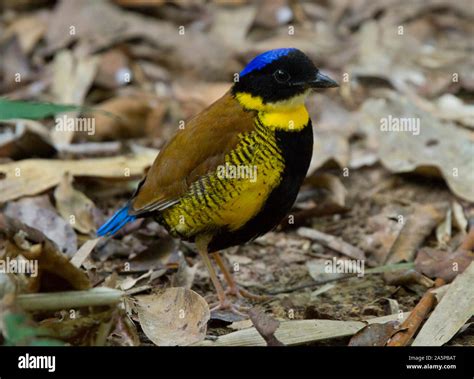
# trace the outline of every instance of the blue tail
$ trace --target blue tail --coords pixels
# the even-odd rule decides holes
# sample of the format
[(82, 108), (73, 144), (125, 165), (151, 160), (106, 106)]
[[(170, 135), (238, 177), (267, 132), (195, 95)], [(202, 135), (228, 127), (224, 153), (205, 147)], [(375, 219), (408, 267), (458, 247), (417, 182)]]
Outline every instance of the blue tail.
[(104, 224), (99, 228), (97, 232), (97, 236), (113, 235), (120, 229), (128, 223), (136, 219), (136, 215), (130, 215), (128, 212), (130, 208), (130, 204), (126, 204), (124, 207), (119, 210)]

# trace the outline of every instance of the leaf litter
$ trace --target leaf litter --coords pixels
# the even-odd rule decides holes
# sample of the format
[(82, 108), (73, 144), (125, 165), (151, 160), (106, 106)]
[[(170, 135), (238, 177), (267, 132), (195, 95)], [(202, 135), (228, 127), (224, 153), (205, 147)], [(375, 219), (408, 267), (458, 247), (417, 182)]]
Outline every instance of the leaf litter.
[[(474, 344), (469, 321), (469, 283), (473, 247), (466, 243), (474, 215), (473, 108), (472, 56), (469, 49), (473, 14), (464, 1), (382, 2), (263, 2), (257, 6), (243, 1), (227, 7), (216, 2), (150, 2), (138, 8), (134, 1), (58, 1), (51, 7), (30, 3), (27, 11), (14, 5), (0, 19), (0, 37), (0, 93), (4, 99), (35, 100), (35, 117), (14, 117), (0, 122), (0, 255), (23, 262), (38, 259), (39, 276), (7, 274), (2, 281), (6, 293), (17, 291), (19, 296), (38, 296), (40, 309), (48, 301), (56, 302), (74, 290), (81, 290), (79, 314), (70, 314), (68, 310), (27, 310), (59, 340), (82, 345), (104, 344), (132, 346), (154, 343), (160, 345), (265, 345), (280, 342), (287, 345), (386, 344), (400, 313), (413, 311), (427, 291), (443, 296), (430, 315), (419, 321), (413, 344)], [(106, 241), (92, 238), (98, 225), (124, 203), (180, 121), (185, 121), (223, 95), (244, 63), (261, 51), (292, 45), (305, 51), (323, 71), (339, 79), (339, 90), (312, 94), (307, 105), (315, 126), (314, 154), (308, 177), (291, 214), (274, 231), (249, 244), (224, 252), (234, 269), (237, 282), (244, 288), (272, 296), (250, 319), (234, 322), (227, 312), (213, 319), (206, 304), (215, 299), (209, 278), (191, 246), (171, 240), (154, 221), (133, 224)], [(327, 262), (354, 261), (363, 262), (365, 275), (326, 273)], [(78, 120), (94, 120), (94, 132), (58, 130), (57, 119), (65, 116)], [(395, 120), (414, 121), (406, 131), (384, 128)], [(447, 316), (459, 301), (460, 311), (454, 319)], [(432, 290), (438, 278), (451, 284)], [(0, 103), (0, 113), (17, 109)], [(21, 331), (25, 320), (19, 318), (15, 328)], [(61, 102), (67, 108), (51, 107), (51, 102)], [(446, 325), (442, 333), (435, 333), (438, 325)], [(105, 307), (84, 305), (106, 303)]]

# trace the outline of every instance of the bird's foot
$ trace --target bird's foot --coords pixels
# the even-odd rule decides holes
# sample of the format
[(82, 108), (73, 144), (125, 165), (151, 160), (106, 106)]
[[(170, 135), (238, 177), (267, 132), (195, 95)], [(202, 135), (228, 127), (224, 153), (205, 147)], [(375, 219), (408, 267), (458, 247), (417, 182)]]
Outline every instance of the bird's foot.
[(240, 306), (233, 303), (226, 299), (227, 300), (221, 301), (210, 305), (210, 310), (211, 312), (216, 311), (229, 311), (237, 315), (242, 316), (247, 318), (248, 317), (247, 312), (251, 309), (248, 307)]
[(237, 297), (238, 298), (244, 298), (256, 301), (265, 301), (270, 299), (270, 296), (262, 295), (258, 295), (248, 291), (236, 285), (230, 287), (226, 290), (226, 294), (232, 295)]

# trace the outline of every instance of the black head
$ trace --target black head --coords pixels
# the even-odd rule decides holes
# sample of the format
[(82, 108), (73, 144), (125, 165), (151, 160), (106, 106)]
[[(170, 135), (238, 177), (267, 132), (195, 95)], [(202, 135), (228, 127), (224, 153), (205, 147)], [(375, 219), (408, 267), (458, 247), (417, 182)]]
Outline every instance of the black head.
[(338, 87), (337, 83), (326, 75), (322, 74), (309, 58), (304, 53), (297, 49), (293, 48), (285, 48), (281, 49), (271, 50), (256, 56), (241, 72), (239, 76), (239, 81), (234, 84), (233, 89), (234, 94), (241, 92), (249, 93), (253, 96), (261, 97), (264, 103), (270, 103), (288, 100), (294, 97), (302, 94), (313, 88), (323, 88)]

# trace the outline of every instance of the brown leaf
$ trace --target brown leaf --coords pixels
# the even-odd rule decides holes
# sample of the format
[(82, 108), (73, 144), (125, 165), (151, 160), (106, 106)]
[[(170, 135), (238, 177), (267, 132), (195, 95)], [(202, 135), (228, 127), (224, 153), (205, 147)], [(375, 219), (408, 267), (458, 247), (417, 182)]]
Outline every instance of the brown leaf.
[(273, 29), (278, 27), (278, 26), (286, 24), (293, 19), (293, 13), (291, 9), (288, 5), (288, 0), (265, 0), (260, 2), (254, 22), (254, 26), (257, 26), (269, 29)]
[(255, 328), (266, 342), (268, 346), (284, 346), (284, 344), (276, 338), (274, 334), (280, 325), (280, 321), (276, 320), (269, 315), (265, 313), (254, 308), (252, 308), (249, 313), (250, 318)]
[[(154, 96), (146, 94), (136, 94), (132, 97), (119, 97), (113, 98), (95, 106), (96, 111), (87, 115), (95, 119), (95, 133), (89, 135), (83, 132), (83, 137), (92, 140), (97, 141), (123, 139), (144, 136), (148, 118), (156, 108), (161, 106), (157, 98)], [(156, 129), (160, 125), (154, 125)]]
[[(49, 239), (40, 231), (30, 227), (17, 220), (6, 217), (8, 242), (7, 241), (6, 253), (9, 258), (16, 258), (19, 254), (29, 260), (38, 261), (38, 276), (30, 278), (30, 291), (43, 290), (58, 290), (71, 288), (80, 290), (90, 288), (91, 286), (89, 279), (85, 272), (74, 266), (64, 254), (60, 252), (57, 245)], [(58, 278), (63, 279), (58, 282)]]
[(58, 211), (64, 219), (68, 221), (74, 229), (84, 234), (89, 234), (96, 229), (93, 217), (93, 213), (95, 206), (93, 202), (85, 195), (81, 192), (75, 189), (72, 185), (72, 179), (71, 175), (67, 173), (64, 176), (59, 186), (55, 189), (54, 194)]
[(413, 212), (404, 223), (404, 225), (392, 247), (386, 259), (385, 263), (396, 263), (404, 261), (410, 262), (414, 260), (416, 252), (426, 238), (439, 223), (443, 220), (448, 204), (443, 202), (436, 204), (417, 204)]
[(136, 308), (143, 331), (152, 342), (159, 346), (164, 346), (189, 345), (203, 340), (206, 334), (207, 324), (210, 317), (209, 307), (206, 301), (199, 295), (193, 291), (183, 288), (169, 288), (160, 293), (136, 297)]
[(69, 172), (73, 176), (84, 176), (121, 179), (130, 180), (134, 178), (139, 178), (143, 175), (145, 168), (149, 167), (152, 163), (157, 154), (157, 151), (145, 150), (143, 152), (130, 156), (119, 156), (111, 158), (106, 158), (75, 160), (52, 160), (30, 159), (17, 162), (12, 162), (4, 164), (0, 164), (0, 181), (2, 188), (0, 195), (0, 203), (19, 198), (23, 196), (35, 195), (59, 184), (63, 177), (65, 172)]
[(155, 270), (164, 268), (168, 264), (172, 254), (178, 251), (178, 241), (168, 236), (161, 238), (149, 246), (144, 250), (130, 260), (130, 271), (147, 271), (151, 269)]
[[(472, 153), (474, 146), (471, 132), (448, 122), (442, 122), (431, 114), (414, 105), (412, 100), (391, 91), (386, 93), (386, 99), (368, 99), (361, 108), (360, 126), (370, 135), (375, 134), (374, 139), (379, 142), (378, 155), (383, 165), (392, 172), (399, 173), (415, 172), (422, 175), (442, 177), (455, 195), (470, 201), (474, 201), (474, 190), (472, 184), (474, 180), (474, 171), (472, 165)], [(405, 131), (396, 131), (396, 120), (411, 120), (411, 130)], [(394, 122), (390, 122), (389, 115)], [(402, 128), (398, 122), (398, 129)]]
[(361, 247), (366, 251), (367, 255), (375, 258), (377, 262), (382, 263), (386, 260), (389, 252), (395, 241), (399, 235), (403, 225), (402, 223), (398, 222), (398, 217), (401, 216), (406, 217), (406, 209), (397, 204), (390, 203), (382, 209), (378, 214), (368, 217), (366, 224), (367, 224), (368, 232), (362, 235), (362, 243)]
[(389, 285), (396, 286), (409, 286), (414, 284), (418, 284), (427, 288), (430, 288), (435, 283), (430, 279), (419, 272), (413, 269), (407, 270), (402, 270), (391, 272), (385, 272), (383, 276), (384, 281)]
[(424, 247), (419, 251), (415, 261), (416, 270), (432, 278), (441, 278), (450, 283), (456, 276), (464, 271), (474, 259), (474, 253), (462, 249), (452, 252), (443, 251), (427, 247)]
[(471, 263), (462, 274), (458, 275), (452, 283), (448, 287), (440, 302), (431, 314), (416, 337), (412, 346), (441, 346), (449, 341), (472, 316), (474, 313), (474, 286), (472, 285), (474, 281), (474, 263)]
[(2, 77), (2, 81), (0, 81), (0, 88), (2, 91), (17, 89), (19, 79), (22, 83), (31, 80), (33, 75), (32, 68), (27, 56), (21, 49), (18, 37), (14, 36), (0, 44), (0, 53), (2, 57), (0, 61), (0, 73)]
[(303, 237), (308, 238), (321, 244), (333, 250), (343, 254), (351, 258), (361, 260), (365, 260), (365, 254), (362, 250), (357, 247), (350, 244), (335, 236), (320, 232), (314, 229), (309, 228), (305, 227), (302, 227), (297, 230), (297, 234)]
[(345, 273), (331, 272), (326, 272), (327, 263), (326, 265), (327, 260), (318, 259), (307, 260), (306, 265), (308, 272), (312, 279), (318, 282), (324, 282), (334, 280), (345, 277), (346, 275)]
[(366, 326), (357, 332), (351, 339), (348, 346), (385, 346), (388, 341), (395, 333), (399, 331), (400, 327), (400, 323), (397, 321), (391, 321), (381, 324), (374, 323)]
[(5, 36), (11, 35), (10, 33), (14, 34), (18, 37), (23, 53), (28, 54), (32, 51), (36, 44), (40, 41), (47, 29), (47, 14), (44, 12), (39, 12), (32, 15), (25, 16), (15, 19), (8, 27), (5, 31)]
[(342, 211), (346, 210), (345, 200), (347, 193), (346, 189), (342, 183), (339, 178), (333, 175), (325, 173), (315, 174), (308, 178), (306, 182), (311, 184), (314, 188), (323, 189), (327, 191), (327, 195), (324, 201), (327, 207), (332, 206), (332, 208)]
[(57, 214), (49, 201), (47, 195), (33, 198), (26, 198), (13, 202), (8, 203), (5, 209), (5, 215), (11, 218), (16, 219), (27, 225), (40, 231), (51, 240), (56, 243), (60, 251), (69, 256), (75, 253), (77, 249), (77, 238), (72, 226)]
[(79, 311), (74, 310), (72, 314), (68, 312), (64, 318), (58, 319), (48, 319), (44, 320), (40, 323), (40, 327), (48, 331), (50, 336), (61, 340), (66, 341), (75, 346), (94, 346), (100, 327), (109, 322), (114, 317), (112, 308), (111, 309), (98, 313), (93, 313), (86, 315), (81, 315)]
[(7, 129), (0, 134), (0, 157), (7, 157), (16, 160), (33, 157), (50, 157), (56, 153), (56, 149), (54, 147), (49, 135), (49, 130), (40, 123), (33, 120), (15, 120), (11, 121), (2, 121), (2, 123), (13, 124), (13, 129), (11, 132)]
[[(60, 103), (81, 105), (94, 80), (98, 66), (98, 57), (92, 56), (82, 56), (78, 58), (74, 57), (71, 51), (67, 50), (63, 50), (56, 55), (53, 62), (53, 79), (51, 87), (51, 91), (53, 95), (53, 100)], [(68, 128), (59, 128), (55, 127), (52, 132), (51, 136), (56, 146), (68, 145), (72, 141), (75, 131)], [(75, 117), (76, 112), (70, 112), (68, 117)]]
[(109, 338), (112, 345), (117, 346), (140, 346), (140, 341), (136, 327), (134, 323), (124, 311), (119, 310), (116, 315), (114, 327)]
[[(132, 39), (143, 39), (153, 46), (154, 52), (164, 65), (176, 71), (183, 71), (211, 80), (224, 80), (239, 69), (230, 49), (231, 45), (225, 43), (215, 36), (203, 33), (197, 29), (185, 28), (185, 38), (177, 32), (177, 26), (170, 21), (161, 20), (157, 22), (154, 18), (123, 10), (109, 2), (88, 1), (75, 2), (65, 1), (58, 2), (51, 16), (51, 21), (46, 36), (47, 45), (42, 54), (48, 55), (76, 40), (86, 41), (88, 52), (94, 52), (120, 42)], [(69, 33), (71, 26), (75, 27), (74, 34)]]
[(115, 89), (130, 83), (133, 79), (128, 57), (119, 49), (112, 49), (102, 54), (100, 60), (97, 75), (95, 79), (96, 83), (108, 89)]
[(192, 287), (197, 270), (198, 266), (195, 264), (193, 267), (189, 266), (186, 260), (181, 252), (179, 252), (179, 263), (178, 268), (176, 272), (171, 279), (171, 285), (175, 287), (183, 287), (189, 289)]

